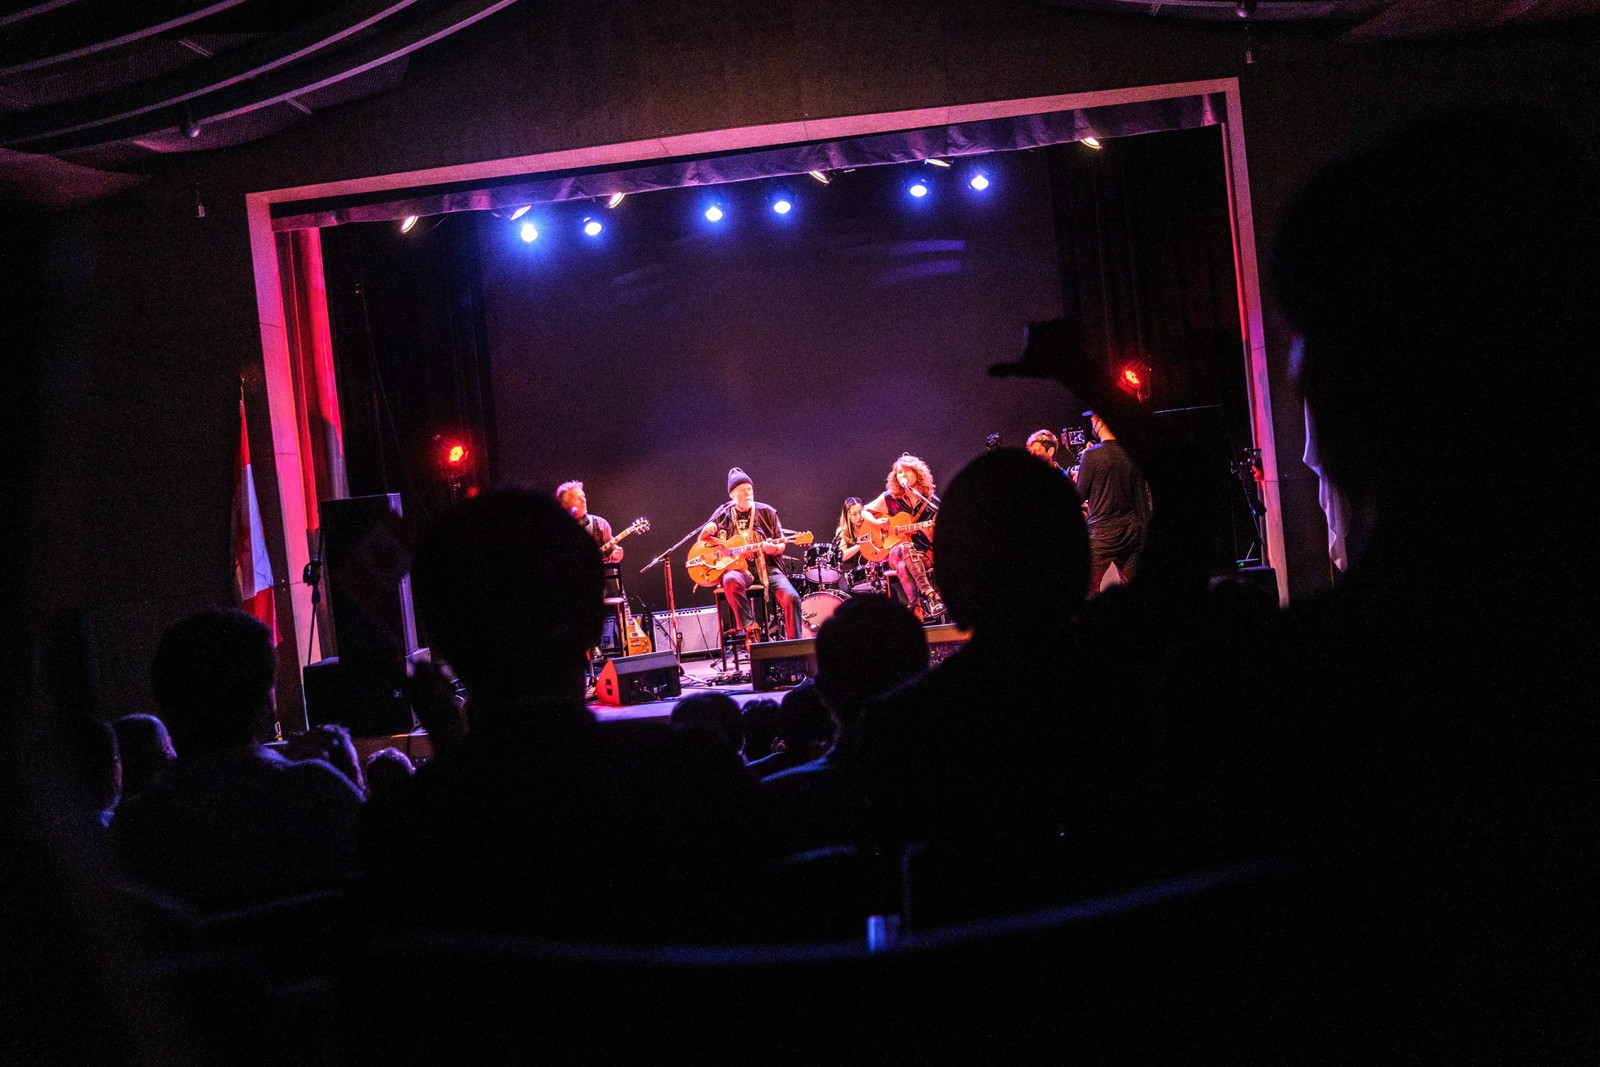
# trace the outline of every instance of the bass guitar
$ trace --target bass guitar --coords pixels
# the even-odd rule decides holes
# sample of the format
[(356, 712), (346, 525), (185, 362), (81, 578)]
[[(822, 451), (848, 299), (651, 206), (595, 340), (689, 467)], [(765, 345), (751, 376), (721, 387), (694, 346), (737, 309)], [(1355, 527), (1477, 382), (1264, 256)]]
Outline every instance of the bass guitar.
[(650, 524), (648, 519), (641, 516), (601, 545), (599, 551), (603, 559), (611, 553), (619, 543), (627, 537), (635, 533), (649, 532)]
[(720, 584), (723, 576), (731, 570), (749, 571), (751, 555), (773, 545), (784, 544), (810, 545), (815, 538), (811, 532), (800, 532), (774, 540), (749, 541), (737, 533), (724, 538), (714, 536), (703, 538), (692, 548), (686, 561), (685, 568), (690, 578), (699, 586), (710, 587)]
[(937, 519), (932, 518), (917, 522), (910, 512), (902, 512), (888, 517), (887, 526), (881, 529), (874, 527), (870, 530), (867, 539), (861, 542), (861, 556), (869, 562), (875, 563), (883, 561), (896, 545), (910, 541), (913, 535), (920, 531), (931, 531)]

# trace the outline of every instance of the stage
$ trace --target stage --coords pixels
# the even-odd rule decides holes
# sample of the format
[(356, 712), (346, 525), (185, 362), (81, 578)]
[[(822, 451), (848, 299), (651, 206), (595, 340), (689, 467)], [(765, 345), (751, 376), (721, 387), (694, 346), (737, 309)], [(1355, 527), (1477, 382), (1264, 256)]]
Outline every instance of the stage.
[[(727, 694), (742, 706), (762, 698), (782, 699), (785, 692), (815, 672), (814, 639), (804, 638), (792, 641), (766, 642), (756, 645), (755, 671), (744, 653), (738, 657), (743, 680), (726, 680), (719, 657), (701, 652), (685, 655), (675, 663), (669, 652), (615, 659), (616, 690), (626, 697), (620, 704), (602, 701), (591, 691), (586, 703), (599, 722), (648, 720), (667, 721), (676, 702), (691, 693), (718, 692)], [(353, 738), (361, 759), (378, 749), (394, 746), (415, 760), (427, 760), (432, 752), (427, 734), (419, 729), (408, 734)], [(949, 623), (924, 626), (929, 645), (930, 663), (937, 664), (967, 640), (970, 635)], [(668, 680), (676, 670), (679, 693), (654, 697), (641, 689), (670, 690)], [(630, 678), (647, 679), (648, 686), (628, 685)], [(602, 665), (598, 684), (603, 692), (607, 678)], [(752, 676), (761, 681), (760, 690)]]

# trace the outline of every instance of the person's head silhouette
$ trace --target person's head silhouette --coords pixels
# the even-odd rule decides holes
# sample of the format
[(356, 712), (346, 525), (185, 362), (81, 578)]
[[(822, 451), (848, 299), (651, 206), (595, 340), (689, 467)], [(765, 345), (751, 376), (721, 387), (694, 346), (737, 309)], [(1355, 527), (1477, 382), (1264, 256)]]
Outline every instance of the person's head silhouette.
[(441, 516), (425, 536), (411, 572), (417, 610), (435, 652), (447, 660), (471, 691), (474, 730), (481, 726), (476, 717), (486, 701), (532, 696), (569, 697), (581, 696), (586, 651), (599, 643), (602, 624), (602, 569), (597, 546), (587, 532), (550, 496), (521, 489), (499, 489), (466, 501)]
[(953, 622), (977, 635), (1042, 633), (1058, 625), (1082, 606), (1089, 572), (1088, 542), (1080, 502), (1070, 483), (1048, 464), (1021, 449), (1000, 448), (982, 454), (961, 470), (947, 488), (939, 513), (935, 546), (939, 584)]

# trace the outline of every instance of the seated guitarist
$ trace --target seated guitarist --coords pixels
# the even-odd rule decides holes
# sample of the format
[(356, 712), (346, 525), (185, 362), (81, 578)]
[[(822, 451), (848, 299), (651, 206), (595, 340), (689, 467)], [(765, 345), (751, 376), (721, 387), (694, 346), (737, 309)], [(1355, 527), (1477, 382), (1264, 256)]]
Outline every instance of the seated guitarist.
[(748, 564), (743, 567), (730, 567), (720, 581), (733, 613), (736, 627), (746, 631), (751, 623), (748, 588), (764, 574), (781, 613), (786, 639), (794, 639), (798, 633), (798, 595), (776, 561), (784, 550), (782, 528), (774, 508), (755, 501), (752, 480), (741, 468), (734, 467), (728, 471), (727, 489), (730, 500), (714, 513), (701, 532), (702, 539), (713, 536), (749, 542), (753, 547), (746, 557)]
[[(933, 519), (936, 507), (933, 503), (935, 491), (929, 467), (922, 459), (907, 453), (895, 461), (886, 479), (886, 490), (863, 508), (863, 517), (880, 536), (893, 536), (891, 518), (906, 514), (908, 523), (921, 523)], [(891, 548), (887, 560), (908, 602), (921, 618), (928, 620), (943, 613), (944, 607), (929, 574), (932, 567), (933, 527), (917, 531)]]

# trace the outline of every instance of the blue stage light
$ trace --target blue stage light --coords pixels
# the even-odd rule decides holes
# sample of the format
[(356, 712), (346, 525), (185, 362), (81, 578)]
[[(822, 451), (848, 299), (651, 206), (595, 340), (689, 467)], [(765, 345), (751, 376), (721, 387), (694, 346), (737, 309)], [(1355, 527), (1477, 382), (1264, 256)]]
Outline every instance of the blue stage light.
[(793, 206), (792, 202), (786, 197), (779, 197), (772, 202), (772, 210), (779, 215), (786, 215), (792, 210)]
[(586, 217), (583, 224), (583, 233), (591, 238), (600, 235), (604, 228), (602, 223), (599, 220), (592, 217)]
[(724, 212), (722, 208), (715, 203), (706, 208), (704, 215), (707, 221), (714, 223), (718, 222), (724, 218)]
[(908, 191), (911, 196), (915, 198), (921, 198), (926, 196), (929, 191), (929, 187), (923, 182), (919, 180), (914, 182), (909, 186)]
[(534, 223), (530, 221), (525, 223), (520, 227), (519, 234), (523, 241), (530, 243), (537, 239), (539, 233), (537, 228)]
[(989, 187), (990, 181), (987, 176), (980, 172), (973, 175), (969, 181), (969, 185), (973, 190), (982, 191)]

